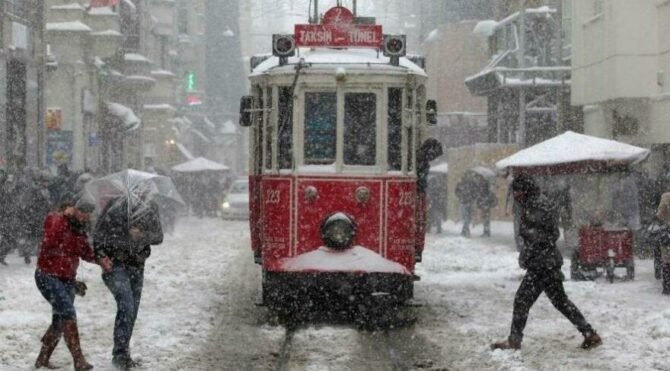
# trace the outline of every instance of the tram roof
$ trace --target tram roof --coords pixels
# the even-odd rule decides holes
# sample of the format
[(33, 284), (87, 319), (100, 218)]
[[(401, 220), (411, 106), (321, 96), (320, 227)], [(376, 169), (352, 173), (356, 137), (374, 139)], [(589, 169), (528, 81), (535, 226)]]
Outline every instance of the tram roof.
[(399, 66), (393, 66), (390, 62), (390, 58), (382, 55), (375, 50), (365, 49), (317, 49), (301, 48), (295, 57), (289, 57), (287, 65), (280, 66), (278, 57), (271, 57), (261, 63), (252, 71), (251, 76), (258, 76), (273, 71), (295, 73), (295, 64), (298, 64), (301, 58), (311, 67), (315, 67), (321, 70), (332, 70), (334, 73), (338, 67), (351, 66), (359, 70), (374, 70), (379, 72), (386, 71), (405, 71), (408, 73), (423, 76), (427, 76), (423, 69), (408, 59), (403, 57), (399, 60)]

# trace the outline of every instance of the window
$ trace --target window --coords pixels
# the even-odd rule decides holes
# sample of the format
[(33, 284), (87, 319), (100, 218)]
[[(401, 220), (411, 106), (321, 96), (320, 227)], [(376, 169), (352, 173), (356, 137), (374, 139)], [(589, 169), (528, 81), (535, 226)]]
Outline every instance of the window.
[(265, 104), (263, 115), (266, 119), (265, 124), (265, 148), (264, 152), (265, 156), (265, 169), (273, 169), (272, 158), (272, 146), (274, 135), (274, 123), (272, 119), (272, 115), (273, 99), (272, 95), (273, 89), (268, 87), (266, 90)]
[(279, 87), (278, 110), (278, 160), (280, 169), (291, 169), (293, 165), (292, 137), (293, 133), (293, 89), (289, 87)]
[[(561, 36), (564, 47), (566, 49), (569, 49), (572, 43), (572, 5), (571, 0), (563, 0), (562, 7)], [(566, 50), (563, 54), (570, 54)]]
[(388, 93), (388, 170), (401, 170), (402, 152), (401, 153), (402, 137), (402, 88), (389, 88)]
[(345, 93), (344, 122), (344, 164), (349, 165), (376, 165), (376, 94), (372, 93)]
[(304, 152), (305, 164), (330, 164), (335, 162), (336, 150), (337, 99), (336, 92), (319, 92), (309, 93), (305, 93), (304, 134)]
[(595, 0), (594, 3), (594, 15), (602, 14), (604, 5), (603, 4), (603, 0)]
[(177, 13), (177, 30), (179, 34), (189, 34), (188, 30), (189, 12), (188, 8), (184, 2), (180, 2), (180, 3)]
[(6, 0), (6, 11), (11, 14), (17, 17), (25, 19), (28, 17), (28, 5), (26, 0)]

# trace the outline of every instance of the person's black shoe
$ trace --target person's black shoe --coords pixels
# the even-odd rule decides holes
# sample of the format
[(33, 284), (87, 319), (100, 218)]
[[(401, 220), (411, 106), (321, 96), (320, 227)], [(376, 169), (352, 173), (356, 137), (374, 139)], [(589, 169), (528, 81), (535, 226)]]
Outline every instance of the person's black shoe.
[(599, 346), (602, 345), (602, 341), (599, 335), (594, 331), (589, 331), (584, 333), (584, 340), (580, 347), (583, 349), (589, 350)]
[(501, 341), (490, 345), (491, 350), (498, 350), (496, 349), (505, 350), (519, 350), (521, 347), (521, 342), (517, 341), (509, 340), (510, 339), (502, 341)]
[(120, 370), (126, 371), (131, 369), (137, 367), (141, 366), (141, 362), (132, 359), (131, 357), (127, 356), (121, 356), (119, 357), (115, 357), (112, 362), (115, 367)]
[(125, 356), (123, 357), (114, 357), (112, 361), (112, 363), (115, 367), (115, 368), (119, 370), (126, 371), (130, 369), (129, 362), (130, 358)]
[(24, 262), (27, 266), (28, 265), (31, 263), (31, 258), (29, 256), (25, 256), (24, 258)]

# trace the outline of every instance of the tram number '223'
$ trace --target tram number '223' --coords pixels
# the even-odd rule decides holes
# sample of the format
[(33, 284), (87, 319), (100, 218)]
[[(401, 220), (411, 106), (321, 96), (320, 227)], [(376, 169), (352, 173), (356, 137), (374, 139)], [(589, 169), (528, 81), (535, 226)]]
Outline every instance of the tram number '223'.
[(415, 197), (413, 193), (409, 192), (401, 191), (399, 195), (398, 205), (401, 206), (413, 206), (415, 203)]
[(281, 195), (281, 191), (279, 190), (270, 189), (266, 191), (265, 203), (268, 204), (278, 204), (280, 203)]

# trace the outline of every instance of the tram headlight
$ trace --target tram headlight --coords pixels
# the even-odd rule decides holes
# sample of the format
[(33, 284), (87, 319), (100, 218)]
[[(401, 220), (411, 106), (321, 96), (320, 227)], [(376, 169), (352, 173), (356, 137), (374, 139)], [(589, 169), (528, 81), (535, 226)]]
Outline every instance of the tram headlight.
[(222, 204), (222, 208), (226, 209), (230, 208), (230, 203), (228, 201), (224, 201)]
[(383, 52), (384, 56), (391, 57), (401, 57), (406, 55), (406, 35), (384, 35), (383, 44)]
[(322, 224), (320, 230), (322, 239), (326, 246), (335, 249), (345, 249), (350, 247), (356, 234), (356, 224), (346, 215), (344, 213), (338, 212), (326, 218)]

